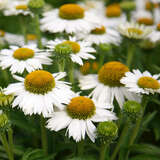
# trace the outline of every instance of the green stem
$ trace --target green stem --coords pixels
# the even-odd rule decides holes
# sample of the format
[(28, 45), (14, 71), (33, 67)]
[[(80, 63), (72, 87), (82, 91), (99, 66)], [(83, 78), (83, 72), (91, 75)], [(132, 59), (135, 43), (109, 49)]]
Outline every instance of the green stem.
[(41, 37), (40, 25), (39, 20), (39, 15), (37, 14), (34, 15), (35, 17), (34, 16), (35, 20), (34, 19), (35, 23), (36, 33), (38, 46), (41, 50), (42, 46)]
[(9, 146), (11, 154), (12, 154), (13, 159), (14, 159), (14, 155), (13, 150), (14, 147), (13, 142), (13, 130), (10, 128), (9, 127), (8, 134)]
[(24, 41), (26, 45), (28, 42), (27, 35), (27, 31), (26, 27), (25, 18), (24, 17), (20, 15), (20, 20), (21, 30), (24, 37)]
[(7, 82), (9, 81), (9, 75), (7, 71), (8, 70), (2, 70), (2, 74), (6, 83)]
[(72, 62), (70, 63), (69, 74), (69, 81), (72, 85), (73, 87), (72, 88), (74, 89), (74, 63)]
[(83, 155), (84, 151), (84, 141), (83, 140), (81, 141), (77, 144), (78, 146), (78, 156), (81, 157)]
[(107, 147), (109, 145), (103, 144), (102, 144), (100, 149), (100, 153), (99, 160), (105, 160), (106, 153)]
[(60, 60), (62, 61), (58, 63), (59, 72), (64, 72), (65, 68), (65, 60)]
[(104, 64), (105, 54), (101, 52), (101, 54), (99, 58), (99, 67), (100, 67)]
[(44, 120), (43, 116), (41, 116), (41, 122), (40, 120), (41, 128), (41, 141), (42, 149), (43, 149), (45, 154), (47, 155), (48, 153), (48, 147), (47, 136), (47, 132), (45, 126), (45, 118)]
[(9, 160), (14, 160), (14, 159), (11, 152), (10, 151), (7, 139), (5, 133), (1, 133), (0, 135), (1, 141), (3, 145), (5, 150), (8, 155)]
[(110, 159), (110, 160), (114, 160), (115, 159), (120, 148), (122, 143), (123, 143), (124, 137), (125, 137), (129, 127), (128, 124), (129, 126), (128, 122), (129, 124), (128, 119), (122, 131), (118, 142), (115, 149), (114, 150), (114, 151)]
[[(142, 107), (142, 112), (141, 116), (137, 119), (135, 127), (133, 131), (129, 140), (128, 146), (129, 148), (132, 144), (133, 145), (134, 142), (136, 138), (139, 131), (140, 127), (143, 117), (145, 111), (148, 101), (149, 100), (145, 97), (143, 97), (142, 100), (142, 105), (143, 109)], [(125, 160), (126, 159), (127, 160), (129, 155), (129, 151), (130, 152), (128, 149), (126, 156)]]
[(128, 48), (127, 62), (126, 63), (129, 68), (131, 68), (132, 63), (134, 54), (134, 48), (135, 46), (133, 44), (129, 43)]

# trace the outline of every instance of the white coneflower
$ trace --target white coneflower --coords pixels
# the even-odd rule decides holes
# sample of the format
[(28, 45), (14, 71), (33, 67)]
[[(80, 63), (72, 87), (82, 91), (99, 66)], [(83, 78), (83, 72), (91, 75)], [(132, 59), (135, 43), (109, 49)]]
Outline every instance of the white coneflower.
[(129, 23), (120, 24), (117, 29), (122, 35), (128, 38), (133, 39), (143, 39), (147, 37), (152, 31), (153, 30), (149, 28), (144, 26), (145, 25), (140, 25), (136, 23), (134, 23), (130, 22), (132, 23), (127, 22)]
[(64, 4), (66, 5), (62, 5), (59, 9), (55, 9), (51, 11), (44, 13), (44, 18), (41, 19), (41, 27), (42, 31), (48, 31), (52, 33), (61, 32), (71, 33), (84, 32), (89, 32), (98, 25), (99, 21), (97, 17), (91, 12), (89, 11), (85, 11), (83, 8), (76, 4)]
[(47, 129), (48, 128), (52, 130), (57, 131), (58, 131), (62, 129), (67, 128), (67, 132), (69, 136), (69, 137), (73, 137), (73, 139), (77, 142), (81, 141), (81, 140), (85, 139), (86, 132), (90, 139), (94, 142), (96, 137), (96, 128), (93, 122), (99, 122), (116, 120), (117, 118), (114, 113), (105, 109), (107, 107), (100, 104), (98, 104), (95, 100), (82, 96), (75, 96), (66, 106), (64, 110), (57, 112), (53, 113), (48, 121)]
[(154, 30), (153, 30), (151, 34), (148, 34), (150, 35), (146, 38), (148, 38), (153, 42), (155, 42), (160, 41), (160, 23), (156, 25)]
[(123, 102), (124, 104), (125, 99), (131, 100), (140, 101), (140, 99), (137, 95), (130, 93), (132, 92), (127, 91), (127, 89), (120, 81), (120, 80), (125, 74), (125, 73), (129, 71), (128, 67), (121, 63), (119, 62), (113, 61), (105, 64), (101, 67), (98, 73), (98, 75), (96, 74), (92, 74), (85, 76), (81, 77), (80, 82), (80, 87), (82, 90), (95, 89), (91, 92), (90, 96), (91, 96), (98, 101), (107, 104), (112, 104), (114, 99), (115, 98), (122, 109), (123, 106)]
[(37, 46), (33, 44), (31, 45), (27, 45), (20, 47), (14, 46), (10, 46), (10, 49), (5, 49), (1, 50), (0, 55), (0, 65), (2, 68), (3, 69), (10, 68), (11, 73), (23, 73), (25, 69), (29, 72), (31, 72), (34, 70), (38, 69), (42, 69), (42, 64), (51, 65), (52, 60), (49, 58), (50, 54), (40, 50), (36, 47)]
[(138, 70), (133, 70), (133, 74), (132, 72), (127, 72), (123, 78), (121, 79), (121, 83), (125, 85), (128, 89), (131, 92), (143, 94), (147, 94), (152, 93), (152, 94), (156, 93), (160, 93), (160, 81), (158, 79), (160, 76), (160, 75), (153, 75), (153, 76), (147, 71), (146, 71), (142, 73)]
[(71, 98), (72, 98), (74, 94), (71, 90), (71, 87), (68, 85), (69, 83), (62, 81), (59, 80), (63, 78), (67, 75), (63, 72), (57, 73), (52, 74), (46, 71), (42, 70), (37, 70), (30, 73), (24, 78), (17, 76), (14, 75), (14, 78), (21, 82), (10, 84), (5, 90), (5, 94), (12, 94), (16, 96), (16, 97), (12, 104), (12, 108), (17, 106), (22, 109), (22, 111), (26, 114), (32, 115), (33, 114), (41, 114), (45, 117), (54, 112), (54, 108), (56, 107), (60, 109), (64, 109), (64, 104), (68, 103)]
[(57, 39), (53, 41), (49, 41), (47, 47), (52, 51), (56, 51), (54, 52), (58, 51), (61, 46), (66, 45), (70, 46), (71, 48), (70, 58), (73, 62), (80, 64), (78, 65), (83, 65), (83, 63), (82, 59), (95, 59), (95, 56), (89, 53), (94, 52), (95, 52), (95, 49), (90, 45), (93, 45), (89, 42), (83, 41), (77, 41), (75, 37), (70, 37), (69, 40), (65, 40)]

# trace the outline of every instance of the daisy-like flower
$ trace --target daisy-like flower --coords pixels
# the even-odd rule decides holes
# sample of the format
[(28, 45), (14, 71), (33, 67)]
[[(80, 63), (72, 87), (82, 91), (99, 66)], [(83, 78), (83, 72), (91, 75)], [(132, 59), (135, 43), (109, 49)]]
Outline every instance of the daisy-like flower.
[(96, 57), (91, 54), (88, 53), (95, 52), (95, 49), (91, 47), (91, 43), (90, 42), (82, 41), (77, 41), (75, 37), (70, 37), (69, 40), (65, 40), (57, 39), (53, 41), (49, 41), (47, 46), (50, 50), (51, 51), (59, 52), (59, 48), (63, 47), (64, 48), (63, 46), (65, 45), (70, 46), (71, 50), (70, 55), (69, 55), (72, 61), (79, 64), (79, 65), (83, 65), (83, 63), (82, 59), (96, 59), (94, 58)]
[(153, 76), (147, 71), (146, 71), (142, 73), (138, 70), (133, 70), (133, 74), (132, 72), (127, 72), (123, 78), (121, 79), (121, 83), (125, 85), (128, 89), (131, 92), (143, 94), (147, 94), (152, 93), (152, 94), (156, 93), (160, 93), (160, 81), (158, 79), (160, 76), (160, 75), (153, 75)]
[(149, 34), (148, 38), (153, 42), (155, 42), (160, 41), (160, 23), (158, 24), (157, 25), (151, 34)]
[(8, 0), (0, 0), (0, 10), (4, 9), (8, 3)]
[(140, 101), (140, 99), (137, 95), (133, 94), (127, 90), (124, 86), (120, 81), (120, 80), (125, 74), (125, 73), (129, 71), (128, 67), (121, 63), (116, 61), (112, 61), (105, 64), (101, 67), (98, 73), (98, 75), (96, 74), (91, 74), (83, 77), (79, 80), (80, 84), (81, 85), (79, 85), (82, 90), (95, 89), (91, 92), (90, 96), (91, 96), (99, 102), (101, 102), (107, 104), (112, 104), (114, 99), (115, 98), (122, 109), (123, 105), (123, 104), (125, 100), (125, 99), (137, 101)]
[(52, 117), (48, 120), (48, 124), (47, 127), (51, 130), (58, 131), (62, 129), (67, 128), (67, 132), (69, 136), (69, 137), (73, 137), (73, 139), (77, 142), (81, 141), (81, 140), (85, 139), (86, 132), (90, 139), (94, 142), (96, 137), (96, 128), (93, 122), (99, 122), (116, 120), (117, 119), (114, 113), (105, 109), (106, 107), (105, 105), (99, 104), (94, 100), (87, 97), (81, 96), (74, 96), (66, 106), (64, 110), (58, 112), (54, 112), (51, 116)]
[(6, 88), (4, 93), (8, 95), (8, 94), (12, 94), (16, 96), (15, 100), (13, 101), (12, 106), (13, 107), (19, 106), (20, 109), (26, 114), (32, 115), (33, 114), (41, 114), (45, 117), (54, 112), (54, 107), (56, 107), (60, 109), (64, 109), (64, 104), (68, 103), (71, 98), (72, 98), (74, 94), (71, 90), (68, 82), (61, 81), (59, 80), (63, 78), (67, 75), (63, 72), (57, 73), (52, 74), (46, 71), (42, 70), (37, 70), (30, 73), (24, 78), (14, 75), (14, 78), (21, 82), (11, 84)]
[(91, 42), (91, 43), (99, 45), (101, 43), (111, 43), (117, 45), (120, 43), (121, 39), (120, 34), (115, 30), (110, 28), (104, 27), (106, 26), (101, 26), (101, 27), (93, 29), (89, 34), (77, 34), (77, 36), (80, 40), (81, 38), (85, 39), (85, 41)]
[(26, 16), (27, 15), (32, 15), (31, 11), (29, 10), (27, 4), (28, 6), (28, 1), (30, 0), (9, 0), (9, 1), (6, 7), (5, 6), (4, 15), (7, 16), (17, 15), (21, 14)]
[(101, 23), (105, 26), (107, 27), (116, 28), (117, 25), (121, 23), (126, 22), (126, 16), (122, 11), (119, 4), (112, 4), (108, 6), (100, 13), (99, 14), (99, 18), (101, 19)]
[(129, 23), (121, 24), (119, 25), (117, 29), (118, 29), (119, 32), (124, 36), (131, 39), (143, 39), (147, 37), (152, 31), (152, 29), (144, 26), (145, 25), (140, 25), (136, 23), (131, 23), (127, 22)]
[(2, 68), (3, 69), (10, 68), (10, 70), (12, 74), (17, 73), (23, 74), (21, 73), (23, 73), (25, 69), (29, 72), (31, 72), (37, 69), (42, 69), (42, 64), (51, 65), (52, 60), (49, 58), (50, 54), (40, 50), (36, 47), (37, 46), (33, 44), (31, 45), (26, 45), (20, 48), (16, 46), (10, 46), (10, 49), (5, 49), (1, 50), (0, 55), (0, 65)]
[(99, 24), (99, 20), (98, 19), (93, 13), (89, 11), (85, 11), (83, 8), (76, 4), (64, 4), (66, 5), (62, 5), (59, 9), (55, 9), (51, 11), (44, 13), (44, 18), (41, 19), (41, 27), (42, 31), (48, 31), (52, 33), (61, 32), (71, 33), (84, 32), (89, 32)]

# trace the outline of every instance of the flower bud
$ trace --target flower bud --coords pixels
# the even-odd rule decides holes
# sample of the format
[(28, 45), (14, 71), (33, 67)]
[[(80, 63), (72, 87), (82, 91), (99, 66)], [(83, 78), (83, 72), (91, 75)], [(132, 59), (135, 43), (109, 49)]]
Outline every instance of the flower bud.
[(99, 46), (100, 50), (104, 52), (106, 52), (110, 50), (111, 50), (111, 45), (106, 43), (101, 43)]
[(28, 4), (28, 6), (32, 12), (36, 13), (40, 13), (42, 8), (43, 8), (45, 4), (44, 0), (30, 0)]
[(6, 128), (5, 127), (8, 123), (9, 122), (8, 119), (7, 115), (3, 113), (1, 113), (0, 116), (0, 129)]
[(99, 138), (101, 142), (101, 143), (108, 144), (112, 143), (113, 140), (116, 139), (116, 138), (118, 134), (118, 129), (117, 125), (113, 122), (112, 121), (108, 121), (106, 122), (100, 122), (97, 128), (98, 139)]
[(124, 1), (120, 3), (120, 7), (125, 11), (131, 11), (135, 9), (136, 7), (136, 6), (135, 2), (131, 1)]

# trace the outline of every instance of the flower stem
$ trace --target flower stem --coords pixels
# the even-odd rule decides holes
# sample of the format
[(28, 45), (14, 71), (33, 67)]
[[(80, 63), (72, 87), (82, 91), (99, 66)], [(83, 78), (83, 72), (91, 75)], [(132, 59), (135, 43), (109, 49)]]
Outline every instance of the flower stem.
[(33, 15), (36, 16), (34, 18), (36, 31), (37, 41), (38, 46), (41, 50), (42, 48), (41, 35), (40, 26), (39, 19), (39, 15), (37, 14)]
[(13, 130), (10, 128), (9, 127), (8, 134), (9, 146), (11, 154), (12, 154), (13, 159), (14, 159), (14, 155), (13, 150), (14, 147), (13, 142)]
[(129, 68), (131, 68), (132, 62), (133, 61), (134, 49), (135, 46), (133, 44), (129, 43), (128, 48), (128, 52), (127, 59), (126, 63)]
[(78, 156), (81, 157), (83, 155), (84, 151), (84, 141), (83, 140), (81, 141), (77, 144), (78, 146)]
[(9, 160), (14, 160), (13, 154), (11, 153), (8, 143), (7, 138), (4, 132), (3, 131), (0, 135), (0, 138), (2, 143), (4, 147), (6, 152), (8, 155)]
[(63, 59), (64, 60), (60, 60), (62, 61), (58, 63), (59, 72), (64, 72), (65, 68), (65, 60)]
[[(140, 127), (143, 117), (145, 111), (148, 101), (148, 99), (144, 96), (142, 99), (142, 105), (143, 109), (142, 107), (142, 112), (141, 116), (137, 119), (135, 127), (133, 131), (129, 140), (128, 146), (129, 148), (132, 144), (133, 145), (134, 142), (136, 138), (139, 131)], [(125, 160), (126, 159), (127, 160), (129, 155), (129, 151), (130, 152), (128, 149), (126, 156)]]
[(27, 44), (28, 42), (27, 35), (27, 31), (26, 27), (25, 18), (24, 17), (20, 15), (20, 19), (19, 17), (20, 20), (21, 30), (24, 37), (24, 43)]
[[(74, 85), (74, 66), (73, 62), (70, 63), (69, 74), (69, 80), (73, 87)], [(71, 88), (74, 89), (74, 87)]]
[(102, 144), (100, 149), (100, 153), (99, 160), (105, 160), (106, 153), (107, 147), (109, 145), (103, 144)]
[(48, 153), (48, 145), (47, 138), (47, 134), (45, 126), (45, 118), (44, 120), (43, 116), (41, 116), (41, 122), (40, 120), (41, 128), (41, 141), (42, 149), (43, 149), (45, 154), (47, 155)]
[(115, 149), (114, 150), (114, 151), (110, 159), (110, 160), (114, 160), (115, 159), (120, 148), (125, 136), (126, 136), (127, 131), (129, 127), (128, 124), (129, 126), (128, 121), (128, 119), (122, 131), (118, 142)]

